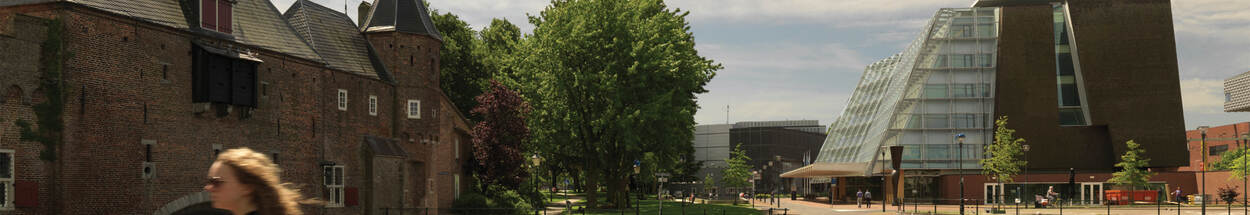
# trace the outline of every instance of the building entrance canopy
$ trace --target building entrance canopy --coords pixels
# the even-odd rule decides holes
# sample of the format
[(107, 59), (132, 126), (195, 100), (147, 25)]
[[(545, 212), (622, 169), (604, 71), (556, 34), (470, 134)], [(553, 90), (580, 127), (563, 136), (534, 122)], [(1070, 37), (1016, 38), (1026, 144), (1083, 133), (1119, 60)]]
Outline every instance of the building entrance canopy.
[(844, 177), (856, 177), (871, 176), (869, 171), (870, 163), (868, 162), (856, 163), (836, 163), (818, 162), (781, 174), (781, 178), (821, 178)]

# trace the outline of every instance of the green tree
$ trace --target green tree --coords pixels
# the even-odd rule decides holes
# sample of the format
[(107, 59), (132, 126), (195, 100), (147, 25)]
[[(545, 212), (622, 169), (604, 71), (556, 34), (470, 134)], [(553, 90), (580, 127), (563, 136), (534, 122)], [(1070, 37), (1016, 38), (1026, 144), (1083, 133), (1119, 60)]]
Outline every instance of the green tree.
[[(1027, 162), (1019, 159), (1023, 156), (1022, 145), (1026, 140), (1022, 138), (1013, 137), (1015, 130), (1007, 128), (1008, 122), (1008, 116), (1000, 116), (995, 122), (995, 130), (993, 143), (985, 145), (984, 150), (990, 157), (980, 160), (979, 163), (982, 167), (983, 174), (995, 177), (998, 183), (1008, 183), (1013, 181), (1013, 177), (1021, 172), (1022, 167), (1026, 166)], [(1002, 201), (994, 201), (998, 204)]]
[(1114, 165), (1120, 169), (1120, 171), (1113, 173), (1112, 177), (1106, 182), (1117, 184), (1130, 186), (1135, 189), (1136, 188), (1147, 186), (1149, 178), (1156, 173), (1147, 171), (1143, 168), (1148, 167), (1150, 159), (1145, 157), (1145, 149), (1140, 148), (1140, 144), (1135, 143), (1132, 139), (1126, 142), (1127, 148), (1123, 155), (1120, 156), (1120, 162)]
[[(529, 21), (536, 27), (531, 37), (525, 39), (514, 60), (517, 71), (516, 79), (520, 90), (533, 107), (530, 124), (537, 142), (543, 144), (570, 144), (586, 159), (580, 159), (588, 190), (596, 190), (601, 179), (605, 181), (609, 192), (608, 199), (618, 207), (625, 206), (624, 195), (633, 160), (642, 160), (645, 152), (655, 153), (655, 159), (643, 166), (669, 171), (692, 146), (696, 94), (706, 92), (705, 85), (721, 67), (710, 60), (698, 55), (684, 13), (668, 9), (660, 0), (557, 0)], [(596, 207), (597, 201), (593, 194), (586, 200), (589, 206)]]
[(1222, 171), (1239, 169), (1243, 164), (1241, 158), (1244, 154), (1243, 150), (1238, 149), (1236, 150), (1231, 150), (1223, 152), (1220, 156), (1219, 160), (1209, 164), (1208, 169), (1210, 171)]
[(452, 13), (441, 13), (437, 10), (431, 10), (430, 15), (432, 21), (444, 40), (439, 51), (440, 87), (450, 100), (455, 104), (457, 109), (472, 121), (480, 121), (481, 117), (471, 113), (471, 109), (477, 106), (476, 96), (480, 95), (486, 90), (491, 74), (483, 69), (483, 65), (480, 59), (479, 48), (481, 41), (477, 36), (476, 32), (470, 28), (468, 24)]
[[(751, 159), (747, 156), (745, 151), (741, 147), (742, 144), (737, 144), (731, 153), (730, 157), (726, 160), (727, 166), (723, 171), (721, 183), (725, 188), (743, 188), (750, 185), (748, 181), (752, 176), (750, 169), (751, 167), (749, 163)], [(737, 197), (735, 196), (734, 204), (737, 205)]]

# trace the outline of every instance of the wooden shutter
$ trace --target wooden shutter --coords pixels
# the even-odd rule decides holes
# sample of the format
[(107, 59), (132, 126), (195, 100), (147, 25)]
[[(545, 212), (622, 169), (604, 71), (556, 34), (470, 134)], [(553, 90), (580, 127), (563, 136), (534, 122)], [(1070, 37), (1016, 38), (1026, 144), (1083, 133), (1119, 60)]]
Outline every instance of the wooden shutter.
[(209, 102), (208, 95), (208, 87), (209, 83), (207, 74), (209, 70), (208, 63), (209, 54), (197, 45), (193, 45), (192, 85), (193, 89), (193, 102)]
[(225, 0), (219, 0), (217, 10), (218, 20), (218, 31), (229, 34), (232, 32), (232, 2)]
[(217, 0), (200, 0), (200, 15), (202, 27), (206, 29), (217, 30), (217, 3), (216, 5)]
[(232, 81), (231, 85), (232, 95), (232, 104), (251, 107), (255, 107), (255, 84), (256, 86), (255, 72), (256, 64), (253, 62), (234, 59), (232, 69)]
[(347, 187), (345, 188), (344, 199), (344, 205), (347, 206), (354, 206), (358, 205), (358, 188), (354, 187)]
[(15, 189), (14, 191), (15, 195), (14, 204), (18, 207), (36, 207), (39, 205), (38, 196), (38, 183), (34, 181), (22, 180), (18, 180), (14, 185)]
[(231, 96), (232, 92), (231, 88), (232, 76), (231, 68), (233, 60), (219, 55), (210, 55), (208, 64), (209, 68), (209, 101), (217, 103), (224, 103), (228, 104), (232, 102)]

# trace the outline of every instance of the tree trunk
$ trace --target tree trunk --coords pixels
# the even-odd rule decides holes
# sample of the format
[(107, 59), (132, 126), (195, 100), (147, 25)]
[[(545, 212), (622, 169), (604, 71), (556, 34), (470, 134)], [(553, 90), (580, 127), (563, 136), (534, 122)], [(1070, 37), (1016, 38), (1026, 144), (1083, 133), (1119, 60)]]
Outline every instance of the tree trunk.
[(589, 208), (595, 208), (598, 202), (596, 196), (597, 198), (598, 182), (598, 178), (596, 174), (597, 171), (589, 171), (594, 168), (589, 168), (584, 172), (586, 177), (586, 184), (585, 190), (586, 198), (586, 206)]

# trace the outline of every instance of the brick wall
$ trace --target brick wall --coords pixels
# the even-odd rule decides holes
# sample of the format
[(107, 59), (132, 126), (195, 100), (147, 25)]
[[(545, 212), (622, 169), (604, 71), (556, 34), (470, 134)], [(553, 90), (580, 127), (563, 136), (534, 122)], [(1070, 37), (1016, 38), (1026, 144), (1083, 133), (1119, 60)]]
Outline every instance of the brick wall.
[[(1206, 147), (1209, 149), (1213, 147), (1227, 147), (1228, 151), (1240, 149), (1239, 145), (1246, 143), (1235, 139), (1241, 136), (1239, 135), (1250, 133), (1250, 122), (1242, 122), (1233, 124), (1210, 127), (1207, 131)], [(1180, 171), (1201, 171), (1204, 153), (1206, 153), (1207, 164), (1220, 161), (1222, 152), (1211, 156), (1209, 151), (1204, 151), (1202, 147), (1202, 136), (1200, 130), (1195, 129), (1186, 131), (1186, 141), (1188, 156), (1187, 166), (1180, 167)]]
[[(0, 67), (0, 77), (34, 77), (30, 68), (21, 65), (37, 65), (30, 56), (38, 56), (38, 30), (25, 30), (38, 26), (23, 24), (21, 14), (65, 20), (67, 31), (66, 49), (74, 54), (66, 64), (65, 144), (59, 161), (61, 181), (50, 182), (46, 165), (37, 159), (39, 144), (19, 142), (12, 121), (19, 118), (33, 120), (31, 105), (11, 101), (0, 104), (0, 147), (17, 151), (17, 179), (40, 182), (40, 208), (18, 209), (19, 214), (90, 214), (112, 212), (146, 214), (174, 204), (174, 200), (201, 192), (215, 143), (224, 149), (247, 147), (268, 154), (277, 152), (283, 180), (301, 186), (303, 195), (326, 200), (320, 163), (325, 160), (345, 166), (346, 187), (364, 188), (368, 178), (362, 165), (372, 163), (361, 152), (364, 135), (398, 138), (409, 154), (410, 174), (432, 178), (428, 183), (402, 182), (405, 190), (428, 190), (432, 192), (410, 202), (427, 202), (422, 207), (451, 207), (452, 176), (438, 173), (459, 171), (451, 140), (468, 129), (461, 116), (455, 113), (438, 87), (436, 66), (438, 41), (425, 38), (396, 37), (408, 47), (421, 47), (410, 66), (394, 50), (386, 62), (393, 71), (421, 71), (393, 73), (399, 84), (327, 69), (322, 63), (231, 42), (201, 37), (182, 30), (144, 22), (93, 9), (60, 3), (28, 6), (0, 8), (0, 29), (19, 29), (0, 31), (0, 46), (7, 47), (0, 57)], [(241, 47), (258, 53), (257, 82), (257, 108), (191, 103), (192, 40), (216, 47)], [(338, 208), (304, 206), (307, 214), (360, 214), (366, 211), (361, 205)], [(406, 119), (406, 99), (422, 99), (423, 119)], [(150, 162), (154, 167), (154, 178), (143, 179), (144, 141), (153, 142)], [(36, 81), (5, 79), (2, 86), (18, 85), (24, 97), (31, 97)], [(345, 112), (337, 108), (337, 89), (348, 89), (349, 106)], [(368, 115), (368, 96), (377, 96), (378, 115)], [(60, 184), (62, 191), (56, 192), (47, 189), (49, 183)], [(28, 50), (17, 56), (13, 50)], [(370, 191), (361, 189), (361, 198)], [(376, 50), (388, 50), (375, 44)]]
[[(40, 143), (19, 141), (19, 128), (14, 124), (18, 120), (33, 122), (37, 121), (31, 105), (43, 100), (41, 94), (37, 94), (39, 73), (38, 68), (41, 51), (40, 44), (46, 40), (46, 26), (43, 19), (25, 15), (18, 15), (17, 11), (23, 12), (44, 10), (45, 8), (24, 7), (26, 8), (0, 8), (0, 50), (6, 50), (0, 53), (0, 73), (4, 78), (0, 80), (0, 149), (13, 150), (15, 163), (10, 164), (13, 169), (15, 182), (36, 182), (39, 190), (38, 199), (49, 199), (49, 184), (47, 171), (53, 166), (39, 159), (39, 152), (44, 149)], [(49, 214), (46, 208), (38, 207), (34, 208), (20, 207), (14, 210), (13, 214)], [(48, 202), (38, 202), (43, 206)]]

